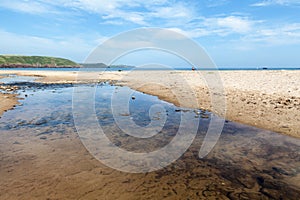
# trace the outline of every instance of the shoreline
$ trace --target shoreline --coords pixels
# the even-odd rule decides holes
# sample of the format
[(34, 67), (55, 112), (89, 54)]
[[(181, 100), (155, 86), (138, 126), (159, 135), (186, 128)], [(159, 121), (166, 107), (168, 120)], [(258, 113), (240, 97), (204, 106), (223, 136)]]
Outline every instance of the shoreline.
[[(118, 81), (118, 85), (127, 86), (135, 90), (159, 97), (161, 99), (173, 103), (178, 106), (197, 109), (199, 108), (215, 112), (217, 111), (211, 106), (211, 101), (210, 92), (206, 86), (205, 79), (200, 75), (203, 73), (217, 73), (219, 74), (224, 86), (227, 111), (225, 119), (281, 133), (300, 138), (300, 91), (297, 87), (300, 83), (300, 71), (240, 71), (242, 70), (234, 71), (204, 72), (197, 73), (190, 71), (138, 71), (126, 72), (128, 71), (116, 72), (111, 71), (103, 73), (87, 72), (65, 71), (23, 71), (14, 70), (14, 74), (26, 76), (32, 76), (39, 77), (35, 82), (48, 83), (95, 83), (103, 81)], [(8, 74), (12, 72), (8, 70), (0, 72), (3, 74)]]

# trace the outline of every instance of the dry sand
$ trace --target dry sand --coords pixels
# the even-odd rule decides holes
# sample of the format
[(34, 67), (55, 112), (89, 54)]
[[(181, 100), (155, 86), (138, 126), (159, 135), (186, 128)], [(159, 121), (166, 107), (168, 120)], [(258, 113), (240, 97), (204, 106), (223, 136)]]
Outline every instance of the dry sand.
[[(223, 83), (226, 100), (226, 119), (286, 134), (300, 138), (300, 71), (221, 71), (219, 74)], [(134, 89), (158, 96), (162, 99), (169, 101), (184, 107), (201, 108), (213, 111), (218, 111), (218, 106), (212, 107), (211, 100), (211, 95), (215, 90), (208, 90), (205, 83), (205, 79), (197, 73), (191, 72), (136, 72), (124, 78), (126, 80), (125, 85), (128, 85)], [(208, 80), (212, 74), (217, 72), (204, 72), (209, 74), (205, 75)], [(198, 101), (198, 106), (196, 102), (193, 95), (195, 95)], [(148, 82), (153, 84), (143, 85)]]
[[(28, 75), (40, 77), (37, 81), (45, 83), (65, 83), (88, 82), (96, 82), (106, 80), (119, 80), (117, 84), (126, 85), (136, 90), (155, 95), (164, 100), (174, 103), (183, 107), (200, 108), (210, 110), (220, 115), (223, 115), (222, 110), (215, 105), (212, 108), (211, 99), (211, 94), (215, 94), (215, 90), (208, 90), (206, 81), (215, 81), (216, 77), (220, 76), (225, 93), (226, 101), (226, 119), (286, 134), (300, 138), (300, 71), (232, 71), (210, 72), (176, 71), (142, 71), (122, 72), (101, 72), (97, 73), (85, 72), (74, 72), (24, 71), (15, 70), (14, 73), (20, 75)], [(1, 71), (2, 75), (12, 73), (9, 71)]]

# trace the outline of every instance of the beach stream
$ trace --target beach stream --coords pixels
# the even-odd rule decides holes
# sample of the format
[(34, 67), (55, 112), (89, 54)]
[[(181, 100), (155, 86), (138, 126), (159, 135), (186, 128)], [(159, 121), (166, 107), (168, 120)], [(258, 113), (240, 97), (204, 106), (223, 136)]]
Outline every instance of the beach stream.
[[(72, 108), (72, 97), (74, 93), (74, 87), (80, 86), (69, 84), (41, 84), (33, 82), (34, 78), (17, 82), (0, 79), (7, 85), (16, 85), (20, 88), (16, 91), (22, 99), (21, 105), (3, 115), (0, 120), (0, 199), (71, 199), (204, 199), (300, 199), (300, 139), (232, 122), (226, 121), (221, 137), (212, 151), (205, 158), (199, 158), (198, 154), (210, 121), (211, 113), (204, 111), (176, 107), (172, 104), (161, 100), (156, 97), (138, 92), (125, 87), (102, 83), (97, 85), (87, 84), (79, 87), (95, 87), (95, 111), (98, 121), (107, 137), (118, 147), (128, 151), (139, 152), (150, 152), (161, 148), (168, 144), (175, 136), (179, 128), (182, 112), (190, 113), (190, 121), (200, 120), (196, 137), (189, 149), (176, 161), (164, 168), (157, 171), (141, 174), (134, 174), (122, 172), (106, 167), (90, 155), (81, 143), (74, 124)], [(112, 112), (114, 108), (111, 101), (113, 93), (121, 93), (125, 90), (130, 91), (133, 97), (129, 99), (129, 113), (117, 112), (118, 120), (130, 120), (135, 122), (137, 126), (145, 127), (153, 120), (160, 120), (162, 112), (157, 112), (150, 116), (148, 111), (152, 105), (158, 105), (164, 108), (166, 112), (166, 121), (160, 132), (155, 136), (145, 139), (137, 139), (124, 133), (119, 127), (115, 120)]]

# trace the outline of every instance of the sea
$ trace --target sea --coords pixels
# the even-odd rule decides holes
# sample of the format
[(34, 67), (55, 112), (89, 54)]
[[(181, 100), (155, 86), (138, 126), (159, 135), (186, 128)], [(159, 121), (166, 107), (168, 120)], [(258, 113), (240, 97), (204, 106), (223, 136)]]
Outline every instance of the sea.
[[(115, 67), (111, 68), (107, 67), (108, 68), (0, 68), (0, 71), (5, 70), (12, 70), (37, 71), (35, 70), (44, 71), (122, 71), (143, 70), (170, 70), (189, 71), (193, 69), (190, 67), (177, 67), (171, 68), (173, 67), (167, 68), (154, 68), (134, 67)], [(300, 70), (300, 67), (268, 67), (262, 66), (264, 67), (227, 67), (207, 68), (195, 68), (195, 70), (204, 71), (218, 70), (222, 71), (239, 70)]]

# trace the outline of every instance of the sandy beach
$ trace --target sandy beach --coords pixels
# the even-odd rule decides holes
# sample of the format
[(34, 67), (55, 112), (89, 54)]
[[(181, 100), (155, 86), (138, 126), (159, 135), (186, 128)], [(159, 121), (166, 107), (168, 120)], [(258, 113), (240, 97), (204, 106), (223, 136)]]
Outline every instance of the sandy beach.
[(0, 5), (2, 20), (0, 28), (0, 200), (300, 200), (300, 1), (293, 0), (211, 1), (181, 1), (177, 0), (149, 1), (129, 1), (119, 0), (107, 1), (85, 0), (72, 1), (20, 0), (1, 0)]
[[(195, 108), (200, 108), (211, 111), (223, 116), (211, 103), (211, 94), (207, 87), (206, 80), (209, 76), (217, 73), (220, 77), (224, 88), (226, 100), (226, 119), (281, 133), (290, 135), (296, 137), (300, 137), (300, 91), (299, 87), (300, 83), (300, 71), (231, 71), (209, 72), (177, 71), (148, 71), (116, 72), (101, 72), (97, 73), (89, 72), (43, 71), (23, 71), (14, 70), (15, 74), (27, 76), (34, 76), (38, 77), (37, 82), (48, 83), (87, 83), (105, 81), (117, 81), (117, 84), (128, 86), (136, 90), (157, 96), (162, 99), (173, 103), (182, 107)], [(1, 110), (7, 110), (4, 106), (9, 106), (10, 100), (1, 105)], [(1, 74), (7, 74), (12, 73), (9, 71), (2, 71)]]
[[(45, 83), (37, 86), (24, 86), (22, 93), (27, 95), (23, 106), (18, 106), (23, 112), (17, 110), (9, 111), (2, 117), (0, 140), (0, 199), (146, 199), (280, 199), (298, 199), (300, 195), (300, 188), (298, 139), (283, 134), (299, 137), (299, 113), (300, 92), (297, 87), (300, 83), (298, 71), (221, 71), (220, 76), (225, 91), (227, 119), (282, 133), (278, 134), (230, 122), (225, 123), (224, 133), (211, 153), (203, 159), (199, 159), (198, 154), (204, 135), (200, 132), (189, 149), (177, 161), (162, 169), (154, 172), (135, 174), (121, 172), (107, 167), (92, 156), (83, 145), (72, 123), (72, 96), (63, 93), (58, 85), (46, 86), (51, 83), (66, 83), (65, 90), (72, 89), (68, 83), (95, 83), (107, 81), (112, 84), (128, 86), (135, 90), (154, 95), (161, 99), (185, 108), (200, 108), (220, 113), (217, 107), (212, 107), (210, 94), (215, 91), (208, 91), (205, 78), (216, 77), (214, 72), (207, 72), (203, 75), (190, 71), (146, 71), (94, 73), (88, 72), (18, 71), (14, 70), (13, 74), (37, 77), (36, 82)], [(18, 103), (18, 94), (1, 94), (1, 112), (9, 109)], [(136, 145), (125, 137), (117, 135), (117, 129), (111, 126), (109, 130), (114, 133), (111, 139), (122, 144)], [(15, 86), (5, 86), (9, 93)], [(1, 71), (1, 74), (11, 74), (11, 71)], [(36, 102), (29, 104), (34, 98)], [(40, 95), (44, 92), (48, 96)], [(171, 132), (177, 128), (170, 128)], [(20, 120), (16, 119), (20, 114)]]

